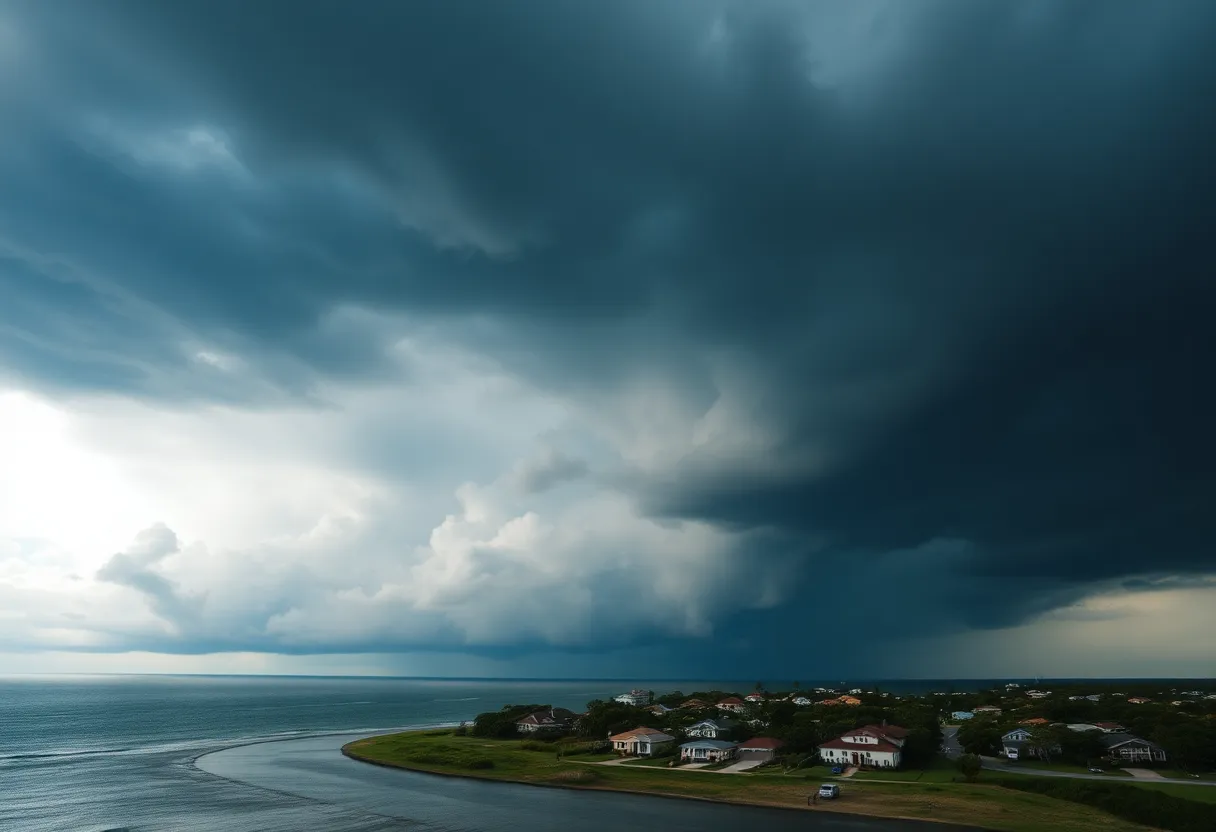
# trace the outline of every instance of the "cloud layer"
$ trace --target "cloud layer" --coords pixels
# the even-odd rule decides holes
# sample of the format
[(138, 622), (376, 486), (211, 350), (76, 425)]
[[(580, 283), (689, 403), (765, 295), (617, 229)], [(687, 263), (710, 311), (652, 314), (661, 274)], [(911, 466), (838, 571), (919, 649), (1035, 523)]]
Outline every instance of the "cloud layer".
[[(10, 387), (10, 429), (53, 416), (65, 427), (46, 441), (106, 470), (124, 507), (70, 546), (24, 513), (0, 508), (10, 597), (25, 599), (8, 644), (89, 649), (360, 651), (380, 649), (568, 650), (707, 644), (773, 663), (812, 633), (810, 615), (854, 619), (822, 661), (845, 661), (899, 633), (925, 639), (1020, 626), (1101, 595), (1211, 589), (1216, 405), (1210, 386), (1216, 293), (1208, 231), (1212, 224), (1216, 9), (1205, 3), (686, 2), (580, 5), (532, 0), (427, 8), (367, 1), (357, 13), (327, 2), (77, 4), (69, 16), (26, 1), (0, 3), (0, 385)], [(147, 615), (115, 616), (117, 598), (134, 598)]]

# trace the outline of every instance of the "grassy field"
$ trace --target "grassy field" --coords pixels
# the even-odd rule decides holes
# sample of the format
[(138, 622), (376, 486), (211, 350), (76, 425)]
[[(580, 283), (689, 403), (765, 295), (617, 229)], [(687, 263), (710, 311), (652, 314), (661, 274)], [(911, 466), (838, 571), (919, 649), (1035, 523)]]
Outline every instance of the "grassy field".
[(859, 771), (853, 774), (849, 781), (864, 781), (868, 780), (931, 783), (951, 783), (963, 779), (953, 761), (938, 757), (930, 768), (922, 769), (905, 769), (890, 771)]
[(375, 737), (350, 743), (343, 751), (358, 759), (420, 771), (543, 785), (621, 791), (790, 808), (953, 822), (1008, 832), (1142, 832), (1150, 828), (1129, 823), (1095, 809), (1046, 797), (980, 784), (911, 782), (893, 783), (840, 780), (842, 799), (807, 808), (807, 796), (825, 778), (820, 772), (716, 774), (684, 769), (669, 770), (642, 766), (597, 765), (578, 756), (558, 760), (556, 753), (522, 749), (519, 741), (456, 736), (449, 731), (425, 731)]
[(1141, 780), (1135, 783), (1140, 788), (1152, 789), (1164, 792), (1171, 795), (1185, 799), (1207, 803), (1216, 804), (1216, 786), (1208, 785), (1189, 785), (1169, 783), (1156, 783)]

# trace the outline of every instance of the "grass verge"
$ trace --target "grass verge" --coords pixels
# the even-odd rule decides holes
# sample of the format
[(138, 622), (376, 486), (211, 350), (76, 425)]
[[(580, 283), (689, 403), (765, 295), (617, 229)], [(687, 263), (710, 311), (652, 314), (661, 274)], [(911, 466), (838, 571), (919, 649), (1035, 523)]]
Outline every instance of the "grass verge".
[(463, 737), (431, 731), (388, 735), (355, 741), (342, 749), (348, 756), (370, 762), (426, 772), (568, 788), (610, 790), (744, 804), (900, 818), (922, 819), (1014, 832), (1141, 832), (1153, 828), (1121, 820), (1099, 809), (1038, 794), (985, 784), (903, 782), (895, 783), (840, 781), (842, 798), (808, 809), (807, 798), (821, 780), (812, 774), (744, 773), (723, 775), (680, 769), (671, 770), (642, 766), (604, 766), (523, 750), (519, 741)]

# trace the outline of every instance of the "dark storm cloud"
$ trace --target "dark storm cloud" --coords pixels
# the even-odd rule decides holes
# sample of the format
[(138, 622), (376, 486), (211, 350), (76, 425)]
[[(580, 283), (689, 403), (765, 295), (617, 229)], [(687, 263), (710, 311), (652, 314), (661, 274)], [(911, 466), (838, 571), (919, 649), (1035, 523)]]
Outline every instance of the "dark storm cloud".
[[(342, 303), (371, 304), (436, 321), (537, 383), (563, 392), (611, 389), (637, 367), (660, 367), (685, 396), (708, 407), (715, 397), (702, 356), (725, 349), (742, 355), (778, 444), (769, 476), (692, 458), (666, 475), (625, 478), (651, 514), (783, 530), (796, 546), (814, 536), (814, 562), (848, 556), (843, 578), (903, 574), (901, 588), (942, 598), (922, 626), (1005, 626), (1081, 597), (1104, 582), (1148, 572), (1190, 575), (1216, 569), (1216, 443), (1213, 439), (1216, 282), (1211, 246), (1216, 114), (1216, 7), (1204, 2), (884, 3), (856, 28), (833, 25), (851, 5), (659, 3), (293, 3), (78, 3), (70, 15), (35, 4), (11, 5), (44, 71), (0, 102), (22, 116), (0, 142), (0, 233), (26, 250), (56, 254), (246, 355), (288, 355), (315, 374), (345, 376), (387, 371), (374, 336), (323, 328), (324, 313)], [(131, 312), (122, 328), (88, 285), (59, 283), (27, 262), (1, 266), (0, 350), (11, 369), (71, 385), (147, 391), (146, 366), (186, 359), (158, 348), (165, 331)], [(144, 137), (198, 124), (222, 127), (240, 170), (222, 162), (169, 173), (84, 129), (97, 113)], [(822, 466), (794, 471), (777, 462), (827, 448)], [(941, 541), (964, 541), (947, 555), (930, 554)]]

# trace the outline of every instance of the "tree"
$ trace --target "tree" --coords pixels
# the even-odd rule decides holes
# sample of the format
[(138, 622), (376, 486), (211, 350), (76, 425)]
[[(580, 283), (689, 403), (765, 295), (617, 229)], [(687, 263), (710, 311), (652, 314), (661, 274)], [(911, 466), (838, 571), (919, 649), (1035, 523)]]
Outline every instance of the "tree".
[(967, 782), (972, 783), (976, 782), (982, 769), (982, 761), (981, 757), (975, 754), (964, 754), (957, 759), (956, 766)]
[(963, 723), (958, 730), (957, 737), (958, 742), (967, 753), (974, 754), (993, 754), (1000, 745), (1004, 733), (998, 723), (985, 719), (973, 719)]

